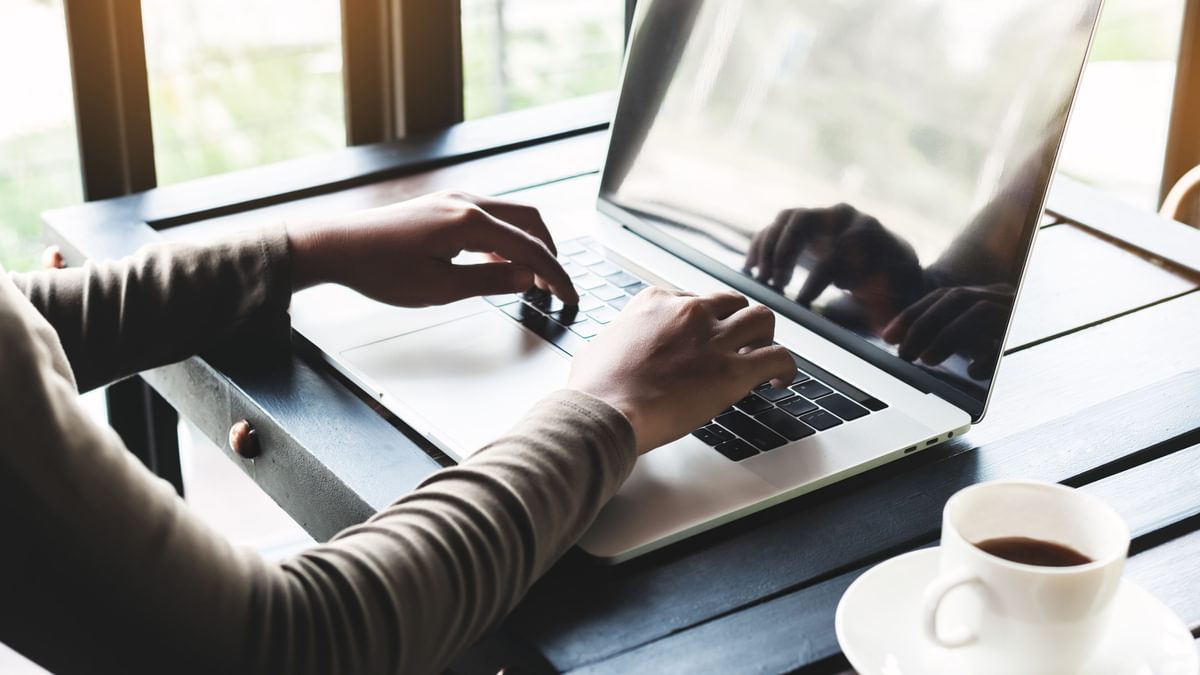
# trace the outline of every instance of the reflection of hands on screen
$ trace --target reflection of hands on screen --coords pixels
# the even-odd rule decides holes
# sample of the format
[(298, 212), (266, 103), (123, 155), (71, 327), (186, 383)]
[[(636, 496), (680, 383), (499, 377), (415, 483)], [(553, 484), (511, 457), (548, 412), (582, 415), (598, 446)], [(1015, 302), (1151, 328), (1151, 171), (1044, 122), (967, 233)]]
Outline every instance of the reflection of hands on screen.
[(924, 280), (917, 256), (911, 245), (886, 228), (876, 219), (847, 204), (840, 204), (829, 208), (795, 208), (781, 211), (770, 226), (755, 234), (743, 268), (761, 282), (781, 292), (791, 280), (799, 258), (806, 252), (816, 260), (795, 299), (800, 304), (807, 307), (831, 284), (850, 293), (874, 316), (890, 319), (924, 290)]
[(898, 355), (909, 362), (919, 359), (928, 365), (938, 365), (954, 354), (961, 354), (969, 360), (968, 375), (978, 379), (990, 378), (994, 373), (1000, 350), (1000, 344), (1014, 300), (1015, 290), (1011, 285), (1002, 283), (983, 286), (942, 287), (932, 291), (899, 314), (880, 334), (883, 339), (898, 346)]

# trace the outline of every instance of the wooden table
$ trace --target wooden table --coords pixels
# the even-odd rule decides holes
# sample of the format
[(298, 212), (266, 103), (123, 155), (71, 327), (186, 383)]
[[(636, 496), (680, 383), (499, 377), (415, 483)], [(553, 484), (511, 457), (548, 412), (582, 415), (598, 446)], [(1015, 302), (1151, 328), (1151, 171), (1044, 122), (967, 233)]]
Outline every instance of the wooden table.
[[(454, 666), (456, 672), (606, 672), (841, 672), (848, 667), (833, 635), (833, 613), (841, 594), (858, 575), (881, 560), (937, 541), (942, 504), (954, 491), (981, 480), (1023, 477), (1066, 483), (1102, 496), (1127, 519), (1135, 536), (1126, 575), (1174, 609), (1197, 634), (1200, 623), (1200, 370), (1200, 232), (1137, 211), (1062, 178), (1054, 188), (1017, 313), (1010, 349), (1001, 366), (988, 418), (964, 437), (619, 566), (604, 567), (573, 550), (542, 580), (507, 621)], [(221, 447), (231, 422), (247, 417), (257, 428), (264, 454), (253, 462), (229, 455), (318, 540), (367, 517), (448, 461), (393, 417), (379, 410), (297, 341), (297, 349), (266, 365), (212, 364), (199, 358), (152, 371), (145, 378)], [(521, 196), (554, 209), (593, 188), (605, 141), (601, 133), (586, 133), (433, 168), (416, 161), (396, 170), (386, 157), (346, 152), (383, 170), (344, 169), (362, 179), (321, 182), (316, 165), (265, 169), (233, 179), (218, 179), (50, 213), (46, 222), (70, 260), (118, 256), (159, 237), (199, 239), (279, 218), (311, 217), (390, 202), (445, 187), (497, 195), (541, 185)], [(258, 187), (259, 198), (247, 198), (245, 180)]]

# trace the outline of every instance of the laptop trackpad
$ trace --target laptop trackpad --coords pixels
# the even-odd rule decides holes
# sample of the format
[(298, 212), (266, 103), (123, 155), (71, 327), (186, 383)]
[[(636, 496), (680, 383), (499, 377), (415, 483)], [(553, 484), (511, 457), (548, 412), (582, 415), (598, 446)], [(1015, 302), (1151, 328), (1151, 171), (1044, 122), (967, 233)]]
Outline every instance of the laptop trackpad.
[(565, 385), (570, 363), (567, 357), (542, 339), (491, 309), (473, 315), (344, 351), (343, 358), (368, 383), (376, 389), (391, 408), (409, 412), (421, 419), (405, 419), (420, 431), (433, 433), (459, 460), (508, 430), (533, 404), (552, 391)]

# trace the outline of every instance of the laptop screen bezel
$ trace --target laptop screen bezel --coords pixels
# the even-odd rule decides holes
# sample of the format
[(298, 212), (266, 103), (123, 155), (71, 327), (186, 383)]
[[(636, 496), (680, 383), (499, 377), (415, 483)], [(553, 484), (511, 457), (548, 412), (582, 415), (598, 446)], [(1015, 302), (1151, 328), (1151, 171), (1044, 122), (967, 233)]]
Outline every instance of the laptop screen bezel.
[[(983, 419), (994, 393), (998, 373), (1007, 351), (1014, 318), (1026, 285), (1027, 269), (1052, 182), (1061, 154), (1063, 140), (1076, 104), (1084, 70), (1088, 63), (1105, 2), (1099, 0), (1069, 99), (1055, 130), (1053, 149), (1044, 165), (1037, 194), (1031, 201), (1021, 231), (1016, 269), (1021, 271), (1016, 280), (1014, 304), (1007, 320), (996, 369), (981, 401), (930, 373), (871, 344), (851, 331), (799, 305), (780, 294), (691, 247), (655, 226), (652, 216), (623, 207), (608, 198), (603, 188), (612, 150), (610, 139), (597, 202), (598, 210), (635, 234), (725, 283), (731, 287), (923, 393), (935, 395), (969, 414), (973, 424)], [(622, 84), (614, 109), (614, 121), (625, 98)], [(622, 65), (622, 83), (629, 66), (627, 57)], [(631, 30), (629, 40), (633, 39), (636, 30)]]

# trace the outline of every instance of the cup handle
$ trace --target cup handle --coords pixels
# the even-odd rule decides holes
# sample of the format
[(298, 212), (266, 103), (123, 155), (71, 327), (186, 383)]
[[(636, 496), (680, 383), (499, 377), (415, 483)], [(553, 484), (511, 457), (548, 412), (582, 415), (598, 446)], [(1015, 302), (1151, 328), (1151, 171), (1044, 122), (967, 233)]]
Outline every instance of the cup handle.
[(923, 601), (923, 624), (926, 637), (932, 642), (946, 648), (958, 648), (975, 642), (977, 636), (969, 627), (961, 626), (948, 639), (939, 634), (937, 627), (937, 618), (942, 602), (951, 591), (962, 586), (982, 586), (982, 581), (972, 573), (966, 570), (961, 570), (955, 573), (938, 578), (925, 591)]

